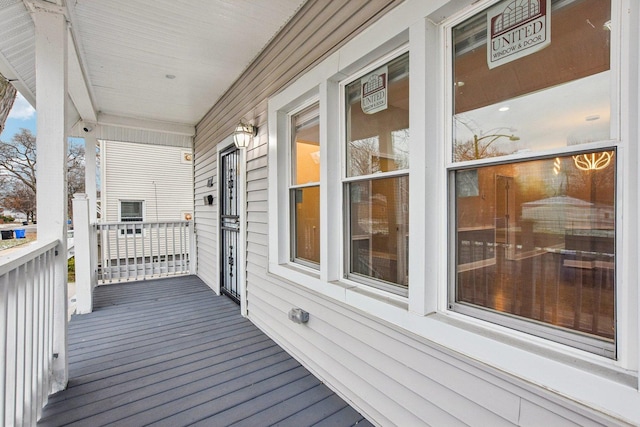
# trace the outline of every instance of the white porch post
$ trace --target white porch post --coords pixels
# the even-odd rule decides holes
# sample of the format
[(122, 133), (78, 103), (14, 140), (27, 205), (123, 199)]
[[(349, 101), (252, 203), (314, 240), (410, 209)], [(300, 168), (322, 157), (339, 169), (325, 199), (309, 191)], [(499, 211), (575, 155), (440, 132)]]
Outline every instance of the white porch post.
[(94, 225), (97, 221), (97, 196), (96, 173), (96, 153), (97, 139), (93, 133), (90, 133), (84, 137), (85, 143), (85, 192), (89, 200), (89, 223)]
[(54, 313), (53, 336), (53, 357), (51, 385), (51, 393), (65, 389), (68, 379), (67, 342), (67, 218), (67, 181), (66, 177), (67, 159), (67, 135), (65, 127), (67, 87), (67, 29), (66, 20), (63, 15), (49, 11), (36, 10), (33, 14), (35, 24), (37, 135), (37, 205), (38, 215), (37, 230), (38, 240), (59, 240), (55, 266)]
[(92, 232), (89, 217), (89, 208), (92, 203), (85, 194), (79, 193), (74, 194), (73, 205), (74, 231), (75, 257), (75, 266), (77, 309), (77, 314), (86, 314), (92, 312), (92, 294), (95, 284), (93, 278), (92, 270), (93, 266), (91, 261), (92, 251), (91, 238)]

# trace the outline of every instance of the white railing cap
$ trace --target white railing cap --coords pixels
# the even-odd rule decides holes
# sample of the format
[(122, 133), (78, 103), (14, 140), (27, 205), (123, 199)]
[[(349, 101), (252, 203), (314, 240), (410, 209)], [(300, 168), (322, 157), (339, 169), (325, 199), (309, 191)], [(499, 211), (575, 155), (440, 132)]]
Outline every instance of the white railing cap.
[(23, 248), (17, 249), (3, 256), (0, 253), (0, 277), (34, 259), (59, 245), (59, 240), (52, 240), (50, 241), (37, 241), (28, 245)]

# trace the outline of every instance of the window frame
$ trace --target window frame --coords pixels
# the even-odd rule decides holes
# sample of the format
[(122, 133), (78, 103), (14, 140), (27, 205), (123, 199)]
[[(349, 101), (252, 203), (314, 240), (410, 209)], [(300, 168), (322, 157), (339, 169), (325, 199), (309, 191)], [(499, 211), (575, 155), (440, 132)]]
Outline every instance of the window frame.
[[(145, 201), (140, 199), (118, 199), (118, 222), (144, 222), (145, 213)], [(139, 203), (140, 205), (142, 215), (139, 221), (137, 220), (132, 221), (123, 219), (122, 214), (122, 202), (127, 203)], [(135, 234), (142, 234), (143, 228), (134, 225), (133, 229), (126, 228), (126, 234), (124, 229), (119, 233), (127, 236), (132, 236)], [(138, 218), (137, 216), (133, 218)], [(133, 232), (135, 229), (135, 233)]]
[[(376, 69), (370, 64), (377, 64), (399, 55), (401, 51), (409, 51), (408, 32), (404, 24), (399, 24), (404, 30), (372, 49), (368, 48), (348, 60), (341, 60), (338, 66), (338, 56), (333, 56), (309, 72), (300, 80), (269, 100), (268, 111), (269, 143), (268, 177), (269, 193), (268, 208), (269, 224), (268, 272), (286, 280), (295, 282), (324, 295), (358, 306), (366, 310), (373, 304), (383, 303), (383, 307), (390, 303), (395, 307), (405, 311), (408, 307), (408, 297), (347, 279), (344, 273), (344, 242), (343, 188), (342, 178), (345, 174), (344, 158), (346, 151), (342, 150), (345, 136), (342, 129), (344, 107), (340, 83), (356, 75), (365, 74), (369, 70)], [(289, 170), (291, 164), (290, 147), (290, 114), (299, 110), (319, 100), (320, 122), (321, 169), (320, 192), (320, 225), (322, 232), (320, 255), (321, 262), (319, 270), (291, 260), (291, 213), (291, 197), (287, 190), (291, 181)], [(364, 300), (357, 300), (364, 295)], [(353, 300), (354, 295), (360, 296)]]
[[(457, 15), (442, 25), (442, 31), (447, 45), (443, 48), (445, 69), (445, 126), (445, 151), (444, 168), (447, 186), (447, 199), (445, 205), (447, 209), (447, 278), (445, 306), (441, 309), (448, 314), (466, 321), (476, 318), (482, 325), (488, 323), (500, 328), (507, 328), (507, 334), (526, 334), (546, 340), (552, 345), (567, 346), (613, 360), (619, 360), (620, 341), (628, 340), (628, 331), (621, 327), (621, 311), (626, 311), (622, 306), (621, 299), (623, 283), (621, 242), (624, 228), (622, 202), (624, 179), (622, 160), (625, 149), (621, 134), (619, 115), (620, 109), (620, 74), (619, 41), (621, 37), (619, 21), (615, 31), (611, 33), (609, 80), (610, 90), (610, 138), (594, 142), (553, 148), (474, 160), (453, 161), (454, 137), (454, 78), (453, 69), (454, 57), (453, 30), (457, 25), (478, 14), (491, 8), (502, 0), (486, 0)], [(455, 172), (494, 165), (512, 164), (597, 151), (611, 150), (616, 152), (615, 191), (615, 289), (614, 322), (616, 326), (614, 344), (609, 346), (605, 341), (589, 336), (578, 331), (559, 330), (550, 325), (531, 319), (487, 310), (481, 307), (456, 302), (457, 281), (456, 204)], [(619, 1), (611, 0), (611, 19), (617, 21)]]
[[(296, 257), (296, 228), (295, 224), (296, 216), (296, 205), (294, 193), (297, 190), (301, 190), (314, 187), (322, 188), (323, 175), (322, 170), (322, 162), (320, 162), (320, 177), (319, 181), (311, 183), (299, 184), (294, 184), (294, 148), (295, 142), (294, 138), (293, 119), (296, 115), (317, 104), (318, 112), (318, 122), (320, 122), (320, 100), (318, 96), (314, 96), (301, 103), (295, 108), (287, 113), (287, 118), (288, 130), (287, 137), (289, 141), (288, 148), (288, 175), (287, 179), (289, 196), (288, 201), (288, 209), (290, 218), (289, 227), (289, 256), (290, 262), (300, 265), (304, 267), (319, 271), (322, 263), (322, 256), (317, 264), (311, 261)], [(322, 154), (322, 144), (319, 140), (319, 150)], [(320, 215), (322, 215), (322, 205), (320, 205)], [(322, 235), (320, 232), (320, 238), (322, 241)]]
[[(351, 266), (350, 216), (349, 187), (352, 183), (369, 182), (379, 179), (406, 177), (410, 183), (411, 169), (411, 164), (405, 169), (348, 176), (347, 142), (346, 87), (364, 76), (406, 54), (408, 55), (409, 65), (411, 66), (411, 52), (409, 43), (404, 43), (398, 47), (389, 51), (343, 78), (339, 83), (340, 99), (340, 119), (339, 128), (340, 136), (339, 143), (341, 171), (340, 185), (342, 194), (341, 199), (344, 208), (342, 218), (342, 247), (341, 276), (344, 281), (366, 286), (388, 294), (392, 294), (405, 299), (409, 297), (409, 282), (405, 288), (401, 285), (350, 272)], [(409, 117), (411, 117), (411, 89), (409, 89)], [(408, 264), (410, 248), (407, 248), (407, 262)], [(410, 152), (412, 148), (411, 136), (409, 142)], [(409, 119), (409, 129), (411, 134), (411, 119)], [(409, 190), (409, 202), (411, 199), (411, 190)], [(408, 229), (411, 223), (410, 218), (407, 227)], [(411, 67), (408, 75), (411, 76)]]

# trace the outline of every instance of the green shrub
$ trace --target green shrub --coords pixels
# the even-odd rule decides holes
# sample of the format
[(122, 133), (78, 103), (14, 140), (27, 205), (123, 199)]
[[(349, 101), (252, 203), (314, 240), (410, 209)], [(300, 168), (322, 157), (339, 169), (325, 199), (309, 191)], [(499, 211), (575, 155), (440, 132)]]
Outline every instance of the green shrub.
[(68, 282), (75, 282), (75, 257), (71, 257), (68, 261)]

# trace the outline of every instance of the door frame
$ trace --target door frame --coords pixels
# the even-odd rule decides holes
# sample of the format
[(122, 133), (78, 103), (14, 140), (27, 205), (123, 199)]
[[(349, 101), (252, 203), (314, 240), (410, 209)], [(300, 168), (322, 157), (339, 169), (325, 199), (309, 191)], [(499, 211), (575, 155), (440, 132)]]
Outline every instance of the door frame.
[[(238, 149), (239, 153), (238, 160), (238, 177), (237, 188), (239, 224), (239, 228), (238, 245), (236, 253), (237, 272), (239, 285), (240, 309), (242, 316), (247, 317), (247, 297), (246, 274), (246, 165), (246, 150), (242, 149)], [(222, 269), (223, 258), (221, 249), (222, 239), (221, 220), (220, 216), (222, 211), (222, 196), (220, 184), (224, 178), (221, 163), (222, 154), (234, 146), (233, 137), (230, 136), (217, 145), (216, 162), (216, 170), (218, 186), (216, 190), (218, 194), (216, 198), (216, 263), (217, 268), (216, 273), (217, 277), (216, 294), (221, 295), (222, 285), (220, 281), (220, 273)]]

